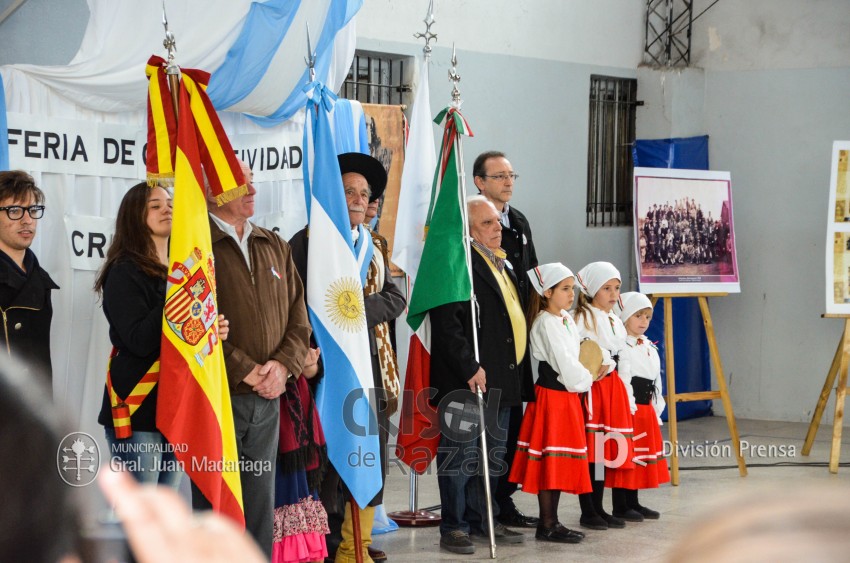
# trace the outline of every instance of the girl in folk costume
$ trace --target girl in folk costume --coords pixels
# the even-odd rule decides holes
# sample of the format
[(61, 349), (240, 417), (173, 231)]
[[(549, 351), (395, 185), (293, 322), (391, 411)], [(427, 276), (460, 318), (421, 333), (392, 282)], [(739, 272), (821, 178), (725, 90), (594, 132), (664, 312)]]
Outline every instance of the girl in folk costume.
[[(582, 526), (592, 529), (624, 528), (625, 523), (623, 518), (606, 513), (602, 504), (606, 482), (604, 475), (633, 468), (633, 425), (632, 416), (635, 406), (630, 386), (626, 386), (618, 374), (619, 353), (626, 347), (626, 331), (620, 319), (612, 311), (619, 298), (621, 281), (619, 271), (609, 262), (594, 262), (584, 267), (576, 276), (581, 290), (574, 316), (582, 338), (589, 338), (597, 342), (603, 352), (603, 364), (608, 366), (609, 374), (596, 380), (592, 387), (592, 409), (588, 408), (586, 412), (586, 428), (593, 492), (579, 496), (582, 514), (580, 521)], [(638, 512), (625, 514), (629, 520), (643, 519)]]
[(666, 460), (663, 456), (663, 443), (660, 429), (661, 421), (660, 416), (665, 407), (661, 386), (660, 361), (656, 346), (644, 336), (652, 316), (652, 304), (646, 296), (637, 292), (621, 294), (621, 304), (615, 308), (627, 331), (626, 347), (620, 353), (621, 360), (628, 370), (620, 371), (623, 379), (630, 379), (637, 408), (634, 415), (635, 449), (635, 468), (630, 471), (611, 472), (610, 486), (614, 487), (613, 499), (614, 515), (635, 511), (647, 519), (659, 519), (659, 513), (641, 505), (638, 500), (638, 489), (656, 488), (670, 479)]
[[(172, 227), (172, 196), (161, 186), (150, 187), (144, 182), (131, 187), (122, 200), (117, 215), (113, 240), (94, 286), (95, 291), (102, 296), (102, 306), (109, 325), (109, 337), (113, 347), (107, 370), (107, 381), (98, 422), (104, 426), (111, 457), (119, 457), (138, 481), (162, 484), (177, 487), (183, 471), (166, 439), (156, 426), (157, 387), (168, 259), (168, 242)], [(226, 340), (228, 323), (220, 314), (217, 333), (221, 340)]]
[(531, 328), (529, 340), (531, 353), (539, 362), (537, 382), (535, 388), (536, 402), (529, 403), (522, 421), (516, 453), (509, 478), (511, 482), (520, 483), (524, 492), (538, 495), (540, 519), (536, 534), (538, 540), (566, 543), (578, 543), (584, 537), (583, 533), (568, 529), (558, 522), (557, 510), (561, 491), (574, 494), (591, 493), (583, 412), (579, 394), (590, 390), (594, 376), (579, 361), (580, 338), (578, 329), (567, 311), (574, 302), (575, 279), (573, 273), (561, 263), (541, 265), (527, 272), (535, 292), (531, 294), (527, 316)]
[(327, 513), (319, 498), (318, 489), (327, 466), (327, 455), (324, 435), (312, 394), (307, 382), (318, 373), (319, 348), (312, 348), (308, 351), (301, 377), (287, 379), (284, 392), (280, 397), (280, 420), (279, 451), (276, 465), (274, 525), (271, 563), (302, 563), (310, 561), (323, 561), (328, 555), (325, 535), (329, 533)]

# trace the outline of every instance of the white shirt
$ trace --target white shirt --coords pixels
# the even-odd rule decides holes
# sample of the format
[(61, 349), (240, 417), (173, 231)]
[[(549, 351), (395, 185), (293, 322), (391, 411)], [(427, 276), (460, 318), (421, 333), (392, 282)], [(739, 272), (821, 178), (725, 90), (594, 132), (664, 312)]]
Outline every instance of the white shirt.
[[(607, 313), (590, 304), (589, 309), (592, 313), (596, 328), (594, 331), (593, 323), (588, 326), (582, 321), (577, 322), (581, 339), (589, 338), (597, 342), (603, 351), (603, 364), (609, 366), (609, 373), (614, 370), (615, 364), (611, 356), (617, 355), (627, 347), (626, 342), (627, 332), (623, 323), (618, 316), (611, 312)], [(635, 413), (637, 409), (630, 381), (631, 377), (628, 365), (628, 360), (621, 357), (618, 368), (618, 374), (623, 380), (628, 396), (631, 413)]]
[(626, 336), (627, 347), (620, 352), (621, 361), (626, 357), (630, 377), (640, 377), (652, 381), (655, 388), (652, 404), (658, 418), (658, 423), (662, 424), (660, 417), (666, 405), (662, 392), (660, 365), (660, 360), (657, 349), (644, 334), (638, 337)]
[(530, 333), (530, 348), (533, 357), (539, 361), (546, 361), (558, 374), (557, 379), (569, 391), (579, 393), (589, 391), (593, 382), (593, 378), (589, 371), (579, 362), (580, 339), (578, 330), (571, 316), (562, 310), (562, 316), (558, 316), (546, 311), (541, 311), (534, 320)]
[(503, 209), (500, 213), (500, 222), (504, 228), (510, 228), (510, 223), (509, 210), (510, 208), (508, 203), (506, 202), (503, 207)]
[(253, 229), (251, 222), (246, 220), (243, 230), (243, 236), (241, 240), (239, 238), (235, 227), (227, 223), (215, 215), (211, 213), (209, 215), (217, 225), (224, 233), (229, 235), (236, 241), (238, 246), (244, 257), (249, 270), (252, 271), (250, 254), (248, 245), (249, 237)]

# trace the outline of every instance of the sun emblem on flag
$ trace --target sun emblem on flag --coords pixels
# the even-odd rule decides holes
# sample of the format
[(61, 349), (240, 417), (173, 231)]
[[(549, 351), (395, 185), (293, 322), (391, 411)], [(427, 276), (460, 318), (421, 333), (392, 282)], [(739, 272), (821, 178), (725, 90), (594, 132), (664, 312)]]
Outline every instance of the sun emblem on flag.
[(325, 304), (327, 313), (334, 324), (347, 332), (356, 332), (365, 326), (365, 313), (362, 288), (354, 278), (342, 278), (333, 282), (327, 290)]

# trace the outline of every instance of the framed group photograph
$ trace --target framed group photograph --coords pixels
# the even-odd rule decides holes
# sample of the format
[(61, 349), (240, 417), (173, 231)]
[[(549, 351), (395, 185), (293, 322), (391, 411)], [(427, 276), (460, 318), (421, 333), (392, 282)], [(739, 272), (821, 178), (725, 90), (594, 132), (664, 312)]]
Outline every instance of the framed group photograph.
[(850, 154), (850, 141), (834, 141), (831, 162), (829, 208), (826, 249), (826, 314), (850, 314), (850, 193), (848, 189), (848, 158)]
[(640, 289), (644, 293), (680, 294), (721, 293), (740, 293), (732, 205), (731, 178), (729, 172), (696, 170), (645, 168), (636, 167), (634, 171), (634, 229), (635, 251)]

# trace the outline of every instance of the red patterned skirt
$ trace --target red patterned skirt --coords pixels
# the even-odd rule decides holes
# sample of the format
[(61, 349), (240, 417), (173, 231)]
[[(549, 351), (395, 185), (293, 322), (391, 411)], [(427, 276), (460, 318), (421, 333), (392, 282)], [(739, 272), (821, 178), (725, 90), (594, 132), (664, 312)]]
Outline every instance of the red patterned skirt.
[(588, 493), (592, 491), (590, 480), (582, 409), (579, 394), (551, 389), (535, 385), (536, 402), (529, 403), (523, 418), (509, 480), (522, 485), (522, 490), (534, 495), (543, 490), (558, 490), (574, 494)]
[(634, 416), (634, 429), (635, 433), (634, 446), (634, 469), (626, 471), (613, 471), (606, 473), (606, 486), (630, 489), (641, 489), (656, 488), (661, 484), (669, 482), (670, 476), (666, 459), (663, 454), (663, 440), (655, 411), (651, 405), (645, 404), (637, 404), (637, 411)]
[[(617, 468), (606, 466), (606, 474), (612, 471), (627, 470), (634, 468), (633, 419), (629, 405), (628, 394), (624, 384), (616, 371), (594, 382), (591, 389), (592, 405), (585, 403), (585, 426), (587, 434), (588, 458), (591, 463), (608, 462), (608, 465), (615, 463)], [(597, 452), (597, 443), (603, 444), (603, 451)], [(588, 411), (592, 407), (592, 414)]]

